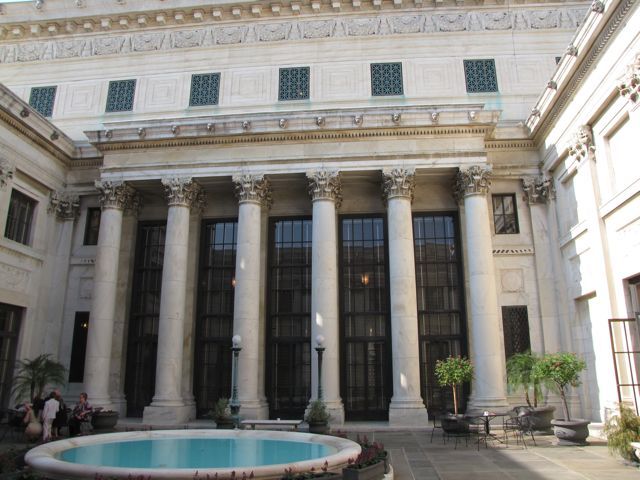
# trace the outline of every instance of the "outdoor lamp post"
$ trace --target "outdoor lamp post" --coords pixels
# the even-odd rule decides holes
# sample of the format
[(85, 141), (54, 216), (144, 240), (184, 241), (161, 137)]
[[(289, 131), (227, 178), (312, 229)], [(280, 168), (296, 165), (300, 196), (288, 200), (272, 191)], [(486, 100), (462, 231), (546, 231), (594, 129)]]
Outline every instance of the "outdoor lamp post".
[(239, 353), (242, 349), (240, 345), (242, 340), (240, 335), (237, 334), (232, 337), (232, 348), (231, 348), (233, 356), (232, 361), (232, 390), (230, 403), (229, 405), (234, 422), (235, 428), (239, 428), (239, 416), (240, 404), (238, 398), (237, 375)]
[(318, 359), (318, 383), (317, 396), (318, 400), (323, 401), (322, 376), (322, 360), (323, 354), (325, 350), (324, 344), (325, 338), (319, 333), (316, 337), (316, 343), (317, 345), (315, 349), (317, 353)]

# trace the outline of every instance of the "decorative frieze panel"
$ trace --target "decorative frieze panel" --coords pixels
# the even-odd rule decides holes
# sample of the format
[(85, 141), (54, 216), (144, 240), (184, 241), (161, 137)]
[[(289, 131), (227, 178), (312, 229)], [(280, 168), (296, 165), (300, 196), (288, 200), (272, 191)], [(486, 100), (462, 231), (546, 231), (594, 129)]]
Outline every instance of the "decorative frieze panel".
[(526, 199), (529, 204), (544, 204), (549, 202), (549, 200), (555, 198), (555, 189), (553, 183), (553, 179), (548, 177), (524, 177), (522, 180), (522, 184)]
[(169, 206), (185, 206), (196, 212), (202, 211), (205, 205), (205, 193), (201, 185), (191, 178), (166, 177), (161, 180), (167, 200)]
[(323, 170), (308, 172), (306, 175), (309, 181), (309, 194), (312, 200), (330, 200), (335, 202), (338, 209), (342, 201), (340, 176), (338, 171)]
[(351, 36), (371, 36), (434, 33), (440, 32), (563, 29), (575, 29), (580, 23), (585, 14), (586, 8), (569, 7), (557, 9), (514, 10), (493, 12), (472, 11), (450, 14), (410, 14), (406, 15), (390, 14), (370, 17), (348, 18), (309, 21), (293, 18), (285, 22), (269, 23), (210, 26), (179, 30), (173, 29), (162, 32), (119, 33), (114, 35), (62, 39), (58, 40), (46, 39), (0, 46), (0, 63), (43, 61), (68, 58), (123, 54), (142, 52), (246, 43), (255, 43)]
[(587, 125), (581, 125), (573, 136), (572, 142), (569, 146), (569, 153), (575, 160), (580, 161), (587, 158), (591, 158), (594, 156), (595, 148), (591, 126)]
[(272, 202), (271, 195), (271, 188), (269, 180), (262, 175), (251, 175), (247, 174), (235, 176), (232, 179), (235, 185), (235, 192), (238, 199), (239, 203), (248, 202), (258, 203), (269, 208)]
[(386, 201), (396, 197), (407, 198), (413, 201), (415, 186), (415, 169), (407, 169), (396, 168), (392, 169), (385, 169), (382, 171), (383, 179), (383, 199)]
[(15, 171), (15, 166), (10, 162), (4, 158), (0, 158), (0, 189), (3, 189), (13, 178)]
[(462, 201), (465, 196), (472, 195), (485, 195), (489, 190), (491, 183), (490, 177), (492, 173), (491, 167), (474, 165), (464, 169), (460, 169), (456, 176), (454, 187), (454, 196), (458, 202)]
[(625, 74), (618, 84), (617, 87), (621, 96), (629, 100), (630, 103), (635, 104), (640, 100), (640, 53), (638, 53), (633, 64), (629, 65)]
[(49, 213), (55, 214), (56, 218), (60, 220), (75, 220), (79, 217), (80, 200), (78, 195), (70, 194), (66, 192), (51, 192), (48, 210)]
[(100, 202), (102, 209), (111, 208), (125, 210), (123, 209), (138, 210), (140, 201), (136, 191), (128, 183), (121, 181), (105, 181), (95, 180), (95, 187), (100, 191)]

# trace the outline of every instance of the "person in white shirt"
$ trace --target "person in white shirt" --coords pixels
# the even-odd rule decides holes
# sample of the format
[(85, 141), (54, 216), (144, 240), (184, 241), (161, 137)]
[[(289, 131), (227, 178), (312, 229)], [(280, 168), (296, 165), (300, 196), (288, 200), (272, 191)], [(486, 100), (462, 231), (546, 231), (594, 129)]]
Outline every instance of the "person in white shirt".
[(43, 431), (43, 441), (46, 442), (51, 440), (52, 425), (60, 407), (60, 405), (56, 397), (55, 392), (52, 392), (49, 398), (45, 403), (44, 408), (42, 413)]

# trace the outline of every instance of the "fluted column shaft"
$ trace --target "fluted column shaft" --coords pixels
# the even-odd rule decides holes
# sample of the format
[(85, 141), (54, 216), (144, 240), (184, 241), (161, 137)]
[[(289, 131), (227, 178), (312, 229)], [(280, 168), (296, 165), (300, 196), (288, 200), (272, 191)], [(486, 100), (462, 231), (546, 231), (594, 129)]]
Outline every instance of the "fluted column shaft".
[(92, 405), (113, 408), (109, 390), (111, 356), (118, 274), (118, 270), (123, 214), (125, 208), (135, 207), (136, 201), (135, 191), (125, 182), (104, 182), (96, 181), (96, 187), (100, 190), (102, 211), (94, 273), (93, 303), (91, 309), (87, 341), (87, 350), (85, 363), (84, 384)]
[(465, 241), (467, 248), (467, 269), (469, 280), (469, 294), (470, 302), (469, 309), (474, 373), (472, 400), (471, 405), (476, 408), (490, 410), (506, 406), (505, 369), (504, 349), (498, 304), (495, 269), (493, 260), (489, 210), (486, 196), (490, 183), (490, 168), (474, 166), (458, 173), (457, 182), (457, 194), (464, 199)]
[(261, 222), (262, 207), (269, 204), (269, 183), (263, 176), (251, 175), (234, 177), (239, 205), (237, 234), (233, 332), (241, 336), (242, 342), (238, 365), (238, 395), (241, 406), (242, 416), (246, 418), (261, 418), (267, 416), (267, 408), (260, 395), (259, 384), (259, 373), (262, 366), (259, 360), (260, 338), (260, 297)]
[(312, 399), (316, 399), (318, 390), (318, 358), (315, 351), (317, 335), (322, 335), (325, 339), (324, 344), (322, 382), (324, 401), (331, 416), (331, 424), (344, 424), (344, 409), (340, 395), (339, 330), (338, 288), (339, 284), (337, 262), (337, 237), (336, 210), (339, 206), (341, 189), (338, 172), (320, 170), (307, 173), (309, 181), (309, 192), (313, 202), (312, 233), (312, 277), (311, 336), (312, 348), (311, 353)]
[(420, 371), (414, 249), (411, 206), (414, 187), (414, 170), (391, 169), (383, 171), (383, 190), (387, 203), (390, 295), (393, 379), (393, 393), (389, 413), (389, 422), (394, 425), (414, 425), (427, 421), (427, 413), (420, 392)]

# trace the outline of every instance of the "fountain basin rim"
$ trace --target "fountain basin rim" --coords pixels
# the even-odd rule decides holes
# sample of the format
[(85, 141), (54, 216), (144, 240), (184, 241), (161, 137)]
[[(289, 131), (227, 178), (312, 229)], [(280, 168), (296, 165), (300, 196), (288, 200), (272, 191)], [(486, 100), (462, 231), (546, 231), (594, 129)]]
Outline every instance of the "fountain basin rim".
[[(192, 480), (197, 471), (199, 477), (213, 476), (217, 473), (221, 477), (229, 477), (233, 470), (240, 479), (245, 471), (248, 477), (252, 470), (256, 479), (280, 479), (286, 469), (291, 468), (297, 472), (305, 472), (314, 468), (318, 470), (328, 461), (328, 470), (338, 470), (348, 465), (350, 459), (355, 459), (362, 449), (358, 444), (350, 440), (338, 437), (305, 433), (261, 430), (227, 430), (193, 429), (191, 430), (167, 430), (123, 432), (76, 437), (43, 444), (27, 452), (25, 462), (36, 471), (53, 479), (93, 479), (98, 475), (108, 478), (135, 478), (141, 475), (155, 479), (179, 479)], [(226, 468), (169, 468), (165, 469), (149, 468), (129, 468), (105, 466), (97, 466), (67, 462), (54, 457), (62, 451), (78, 447), (107, 443), (141, 440), (166, 439), (169, 438), (213, 438), (236, 439), (244, 438), (319, 443), (336, 448), (338, 453), (316, 459), (289, 463), (250, 467)]]

